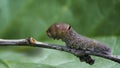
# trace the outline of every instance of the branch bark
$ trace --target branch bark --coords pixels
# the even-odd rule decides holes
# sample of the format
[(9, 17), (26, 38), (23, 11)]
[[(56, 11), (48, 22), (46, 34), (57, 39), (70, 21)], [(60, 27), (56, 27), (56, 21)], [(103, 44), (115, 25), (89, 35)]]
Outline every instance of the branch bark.
[(114, 56), (110, 55), (112, 56), (108, 55), (99, 54), (94, 52), (80, 50), (72, 49), (65, 46), (62, 46), (54, 44), (49, 44), (41, 42), (38, 41), (31, 37), (30, 38), (24, 39), (11, 40), (1, 39), (0, 40), (0, 46), (25, 46), (38, 47), (46, 48), (58, 50), (67, 52), (72, 54), (78, 57), (79, 56), (84, 55), (82, 54), (87, 54), (100, 57), (114, 61), (120, 64), (120, 57)]

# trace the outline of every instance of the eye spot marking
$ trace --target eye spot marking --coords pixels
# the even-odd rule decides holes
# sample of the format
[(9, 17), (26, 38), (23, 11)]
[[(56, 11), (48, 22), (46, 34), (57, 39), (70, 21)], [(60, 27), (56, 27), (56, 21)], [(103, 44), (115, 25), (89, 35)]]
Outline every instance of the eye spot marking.
[(72, 29), (71, 28), (71, 26), (68, 26), (68, 30)]

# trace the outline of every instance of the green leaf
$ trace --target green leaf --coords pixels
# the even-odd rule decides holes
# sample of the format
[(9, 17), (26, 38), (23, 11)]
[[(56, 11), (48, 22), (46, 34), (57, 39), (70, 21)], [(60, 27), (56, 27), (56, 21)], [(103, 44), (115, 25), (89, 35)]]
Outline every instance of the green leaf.
[(109, 3), (108, 0), (90, 0), (92, 1), (86, 0), (78, 0), (76, 1), (72, 1), (73, 5), (71, 5), (72, 9), (72, 11), (76, 19), (76, 22), (78, 23), (74, 23), (76, 27), (75, 27), (78, 32), (86, 35), (93, 36), (101, 36), (116, 35), (120, 35), (119, 21), (120, 21), (119, 19), (120, 15), (119, 10), (120, 12), (120, 0), (109, 0)]
[[(59, 21), (65, 22), (71, 25), (77, 32), (81, 34), (89, 37), (93, 37), (98, 40), (104, 43), (110, 45), (108, 46), (112, 49), (112, 53), (115, 55), (120, 55), (120, 49), (119, 51), (120, 45), (120, 22), (120, 0), (0, 0), (0, 38), (14, 39), (30, 37), (31, 36), (35, 38), (40, 41), (50, 43), (59, 44), (64, 45), (64, 42), (56, 40), (53, 40), (47, 37), (46, 32), (47, 28), (52, 24)], [(120, 65), (114, 62), (102, 58), (94, 57), (96, 59), (96, 63), (95, 64), (91, 66), (85, 63), (80, 62), (79, 59), (72, 55), (64, 52), (54, 50), (44, 49), (40, 50), (36, 48), (24, 47), (7, 47), (9, 48), (4, 47), (0, 47), (0, 68), (69, 68), (116, 68), (120, 68)], [(20, 50), (24, 52), (25, 51), (26, 52), (30, 50), (35, 52), (30, 53), (30, 55), (23, 54), (16, 52), (16, 50)], [(35, 55), (31, 54), (33, 53), (37, 54)]]

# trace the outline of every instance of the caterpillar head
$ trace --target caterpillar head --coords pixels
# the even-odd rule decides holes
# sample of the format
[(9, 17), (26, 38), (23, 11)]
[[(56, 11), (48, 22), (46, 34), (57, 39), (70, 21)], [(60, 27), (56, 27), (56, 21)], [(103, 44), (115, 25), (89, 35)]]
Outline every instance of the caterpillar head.
[(71, 26), (69, 24), (61, 23), (56, 23), (52, 25), (48, 28), (47, 33), (47, 34), (50, 38), (57, 39), (61, 39), (61, 37), (64, 37), (66, 33), (70, 30)]

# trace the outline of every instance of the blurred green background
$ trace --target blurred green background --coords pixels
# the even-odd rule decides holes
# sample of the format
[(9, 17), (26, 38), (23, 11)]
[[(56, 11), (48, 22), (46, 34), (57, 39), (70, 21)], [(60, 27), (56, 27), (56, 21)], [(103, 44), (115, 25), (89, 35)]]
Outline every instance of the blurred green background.
[[(120, 0), (0, 0), (0, 38), (9, 39), (18, 39), (22, 38), (33, 37), (38, 40), (44, 42), (48, 43), (52, 43), (64, 45), (63, 41), (53, 40), (47, 37), (46, 32), (47, 28), (52, 24), (59, 21), (68, 23), (69, 24), (79, 33), (86, 36), (96, 39), (100, 41), (109, 45), (112, 50), (113, 55), (120, 55), (120, 49), (119, 51), (120, 45)], [(26, 47), (0, 47), (0, 68), (120, 68), (120, 64), (101, 58), (97, 57), (93, 57), (97, 60), (95, 64), (91, 66), (85, 63), (80, 62), (79, 59), (72, 55), (64, 52), (54, 50)], [(29, 54), (24, 54), (24, 52), (26, 52)]]

